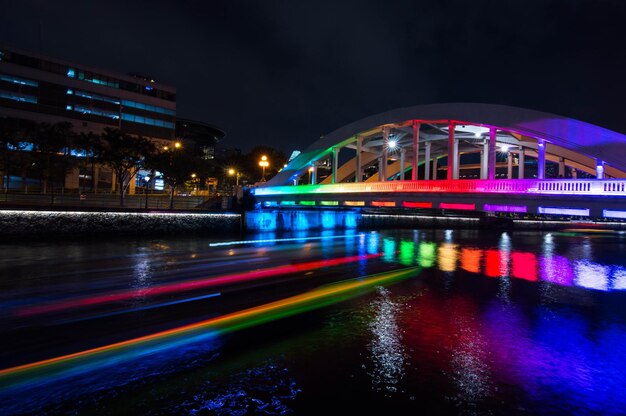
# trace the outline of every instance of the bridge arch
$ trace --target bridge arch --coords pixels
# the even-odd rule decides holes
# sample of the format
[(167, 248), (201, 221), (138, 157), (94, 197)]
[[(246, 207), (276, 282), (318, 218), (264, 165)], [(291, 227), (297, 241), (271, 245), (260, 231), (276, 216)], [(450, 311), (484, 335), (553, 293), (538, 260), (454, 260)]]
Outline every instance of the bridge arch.
[[(600, 217), (626, 219), (626, 136), (604, 128), (561, 116), (520, 108), (489, 104), (454, 103), (407, 107), (364, 118), (336, 130), (312, 144), (272, 179), (253, 191), (258, 201), (265, 206), (301, 205), (310, 206), (395, 207), (422, 209), (489, 211), (537, 215), (563, 215), (573, 217)], [(350, 149), (352, 157), (340, 164), (342, 149)], [(320, 169), (326, 172), (326, 177), (317, 174)], [(548, 163), (550, 174), (546, 175)]]
[[(573, 171), (585, 172), (594, 176), (620, 178), (626, 177), (626, 136), (619, 133), (580, 121), (552, 114), (527, 109), (491, 104), (454, 103), (417, 106), (397, 109), (365, 118), (341, 127), (312, 144), (266, 185), (271, 186), (289, 185), (307, 174), (310, 168), (322, 164), (331, 168), (332, 172), (324, 183), (359, 182), (357, 171), (373, 165), (377, 174), (364, 179), (371, 181), (383, 181), (403, 176), (399, 173), (429, 162), (420, 177), (413, 174), (409, 179), (436, 179), (436, 170), (447, 170), (446, 179), (458, 179), (460, 170), (467, 169), (460, 155), (483, 152), (480, 161), (481, 179), (489, 179), (489, 156), (496, 152), (507, 153), (518, 172), (512, 172), (510, 167), (507, 177), (515, 176), (519, 179), (529, 176), (523, 171), (523, 163), (526, 158), (539, 160), (545, 172), (545, 160), (559, 163), (559, 173), (567, 166)], [(337, 153), (346, 148), (358, 154), (352, 159), (339, 167)], [(453, 160), (452, 169), (448, 169), (447, 159)], [(544, 171), (535, 176), (542, 180)], [(494, 141), (490, 150), (487, 144)]]

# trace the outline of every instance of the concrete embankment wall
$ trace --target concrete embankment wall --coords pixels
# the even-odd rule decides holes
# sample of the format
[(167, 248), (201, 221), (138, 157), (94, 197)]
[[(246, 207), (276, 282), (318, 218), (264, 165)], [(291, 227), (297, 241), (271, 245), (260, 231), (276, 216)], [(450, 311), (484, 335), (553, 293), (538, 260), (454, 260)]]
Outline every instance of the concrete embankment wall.
[(148, 235), (167, 234), (194, 234), (235, 233), (241, 231), (241, 215), (234, 213), (196, 213), (152, 212), (46, 211), (0, 210), (0, 234), (4, 237), (50, 237), (73, 236), (118, 235), (130, 235), (139, 237)]
[(588, 228), (626, 230), (626, 222), (576, 221), (549, 219), (535, 219), (531, 220), (487, 217), (463, 217), (439, 215), (363, 212), (359, 210), (263, 210), (248, 212), (243, 215), (235, 213), (165, 212), (56, 211), (0, 210), (0, 235), (5, 238), (22, 237), (28, 238), (63, 237), (85, 237), (106, 235), (115, 236), (122, 235), (139, 237), (157, 235), (217, 235), (231, 233), (266, 231), (290, 231), (335, 229), (422, 228), (458, 228), (551, 230), (573, 228)]

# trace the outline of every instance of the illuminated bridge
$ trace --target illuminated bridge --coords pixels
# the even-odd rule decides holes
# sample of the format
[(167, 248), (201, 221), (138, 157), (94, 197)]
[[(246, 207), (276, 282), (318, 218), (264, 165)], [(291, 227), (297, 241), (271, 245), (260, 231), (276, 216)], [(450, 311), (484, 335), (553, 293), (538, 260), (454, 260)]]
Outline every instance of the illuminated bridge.
[(369, 207), (394, 207), (410, 209), (455, 210), (500, 213), (538, 214), (626, 219), (626, 136), (588, 123), (542, 112), (506, 106), (485, 104), (454, 103), (418, 106), (398, 109), (369, 117), (344, 126), (312, 144), (266, 184), (253, 190), (262, 207), (304, 206)]

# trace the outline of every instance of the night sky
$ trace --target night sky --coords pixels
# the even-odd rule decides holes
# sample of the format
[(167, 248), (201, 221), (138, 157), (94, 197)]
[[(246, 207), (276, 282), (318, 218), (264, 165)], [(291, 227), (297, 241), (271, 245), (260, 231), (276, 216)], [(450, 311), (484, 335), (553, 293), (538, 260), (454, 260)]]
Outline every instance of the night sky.
[(270, 145), (289, 153), (296, 148), (302, 150), (321, 136), (362, 117), (400, 107), (441, 102), (480, 102), (520, 106), (568, 116), (626, 133), (626, 3), (622, 0), (513, 0), (315, 1), (136, 1), (0, 0), (0, 39), (2, 43), (75, 62), (122, 72), (141, 72), (177, 88), (177, 115), (214, 124), (228, 133), (222, 146), (249, 150), (256, 145)]

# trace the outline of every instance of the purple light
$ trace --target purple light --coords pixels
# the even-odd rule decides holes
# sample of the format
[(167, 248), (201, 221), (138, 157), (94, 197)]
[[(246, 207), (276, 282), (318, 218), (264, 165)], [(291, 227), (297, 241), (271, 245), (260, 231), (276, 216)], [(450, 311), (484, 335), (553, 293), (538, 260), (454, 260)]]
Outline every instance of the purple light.
[(567, 286), (571, 286), (573, 284), (574, 276), (574, 272), (568, 259), (564, 257), (555, 255), (554, 256), (550, 255), (550, 256), (540, 258), (540, 272), (542, 280), (556, 284)]
[(483, 210), (486, 211), (510, 212), (514, 212), (525, 213), (527, 212), (527, 206), (507, 205), (488, 204), (484, 204)]
[(615, 218), (626, 219), (626, 211), (615, 210), (611, 210), (603, 209), (603, 217), (608, 218)]
[(576, 216), (589, 216), (589, 209), (575, 208), (553, 207), (538, 207), (538, 213), (541, 214), (567, 215)]

